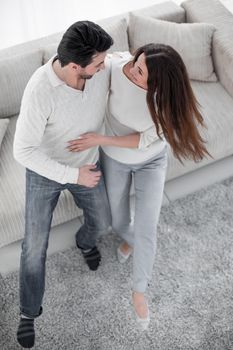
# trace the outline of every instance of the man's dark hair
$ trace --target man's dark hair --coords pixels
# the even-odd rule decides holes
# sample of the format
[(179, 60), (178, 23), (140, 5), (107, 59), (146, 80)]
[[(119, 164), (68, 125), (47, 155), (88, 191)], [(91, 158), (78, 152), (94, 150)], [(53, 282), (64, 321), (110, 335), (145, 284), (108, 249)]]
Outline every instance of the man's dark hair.
[(92, 62), (92, 57), (97, 53), (105, 52), (113, 44), (113, 40), (109, 34), (102, 28), (98, 25), (90, 21), (79, 21), (71, 25), (64, 34), (58, 47), (57, 54), (58, 52), (58, 58), (62, 67), (72, 62), (79, 64), (83, 68)]

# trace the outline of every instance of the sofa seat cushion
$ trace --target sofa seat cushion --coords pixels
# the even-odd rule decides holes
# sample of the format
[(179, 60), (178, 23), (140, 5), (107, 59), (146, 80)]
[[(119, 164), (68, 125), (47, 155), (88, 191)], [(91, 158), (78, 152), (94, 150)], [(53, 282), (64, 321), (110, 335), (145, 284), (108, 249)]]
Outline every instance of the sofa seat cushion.
[[(8, 244), (23, 238), (24, 234), (24, 217), (25, 195), (25, 169), (13, 159), (13, 140), (17, 116), (13, 116), (10, 120), (2, 145), (0, 155), (0, 191), (1, 195), (0, 206), (0, 248)], [(54, 212), (54, 218), (53, 216), (52, 226), (68, 221), (82, 215), (82, 211), (74, 204), (73, 198), (68, 191), (63, 191), (59, 199), (58, 204)]]
[(219, 82), (215, 83), (204, 83), (192, 81), (193, 90), (197, 99), (201, 106), (200, 110), (203, 116), (207, 129), (201, 128), (201, 133), (207, 142), (206, 146), (213, 159), (209, 158), (204, 159), (198, 163), (194, 163), (193, 161), (184, 161), (184, 167), (169, 151), (169, 163), (167, 175), (167, 180), (171, 179), (197, 169), (209, 163), (219, 160), (228, 156), (232, 155), (233, 151), (233, 107), (233, 99), (226, 91)]
[(137, 16), (131, 13), (129, 23), (129, 36), (130, 50), (133, 52), (141, 46), (150, 43), (156, 43), (170, 45), (180, 54), (186, 66), (190, 78), (193, 79), (203, 81), (217, 81), (217, 78), (214, 72), (213, 64), (211, 54), (212, 37), (215, 30), (214, 26), (210, 24), (200, 23), (175, 23), (167, 21), (155, 19), (148, 17)]

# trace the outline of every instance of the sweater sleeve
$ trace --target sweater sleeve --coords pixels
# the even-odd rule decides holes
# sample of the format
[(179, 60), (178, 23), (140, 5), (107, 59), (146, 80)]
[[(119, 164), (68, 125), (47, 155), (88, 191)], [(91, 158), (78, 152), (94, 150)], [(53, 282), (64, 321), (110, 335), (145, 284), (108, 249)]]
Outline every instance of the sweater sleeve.
[(79, 168), (72, 168), (66, 165), (64, 165), (52, 159), (42, 151), (40, 147), (47, 123), (52, 110), (51, 102), (49, 103), (47, 96), (43, 96), (43, 93), (32, 91), (29, 95), (26, 90), (23, 97), (19, 118), (18, 118), (14, 140), (13, 151), (15, 159), (21, 164), (27, 168), (49, 179), (62, 184), (69, 183), (77, 183), (79, 172)]
[[(160, 139), (157, 133), (155, 125), (154, 125), (142, 132), (140, 132), (140, 137), (138, 147), (138, 149), (143, 150), (147, 150), (151, 144), (152, 144), (158, 140)], [(160, 133), (161, 138), (162, 137), (162, 133)]]

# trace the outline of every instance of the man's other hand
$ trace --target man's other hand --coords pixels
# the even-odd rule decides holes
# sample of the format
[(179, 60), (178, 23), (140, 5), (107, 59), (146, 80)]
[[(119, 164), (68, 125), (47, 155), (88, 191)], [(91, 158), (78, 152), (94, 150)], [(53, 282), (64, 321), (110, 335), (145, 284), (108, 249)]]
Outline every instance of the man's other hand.
[(98, 183), (100, 179), (101, 175), (101, 171), (95, 171), (96, 167), (96, 165), (86, 165), (80, 168), (79, 169), (79, 175), (77, 183), (80, 185), (82, 185), (88, 187), (95, 187)]

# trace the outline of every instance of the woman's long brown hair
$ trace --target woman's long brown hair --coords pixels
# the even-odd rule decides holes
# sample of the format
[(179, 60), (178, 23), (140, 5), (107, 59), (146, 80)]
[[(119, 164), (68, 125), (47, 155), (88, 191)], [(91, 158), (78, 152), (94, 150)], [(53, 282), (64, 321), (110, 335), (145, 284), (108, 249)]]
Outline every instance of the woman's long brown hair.
[(198, 109), (199, 105), (192, 90), (186, 68), (179, 54), (171, 46), (160, 44), (148, 44), (137, 49), (133, 62), (134, 64), (143, 52), (146, 57), (146, 65), (148, 70), (147, 91), (147, 103), (150, 113), (155, 124), (158, 136), (161, 128), (165, 138), (170, 145), (176, 157), (182, 162), (182, 158), (187, 159), (192, 159), (196, 162), (200, 160), (206, 155), (210, 155), (205, 146), (205, 142), (199, 132), (197, 125), (204, 126), (203, 118)]

